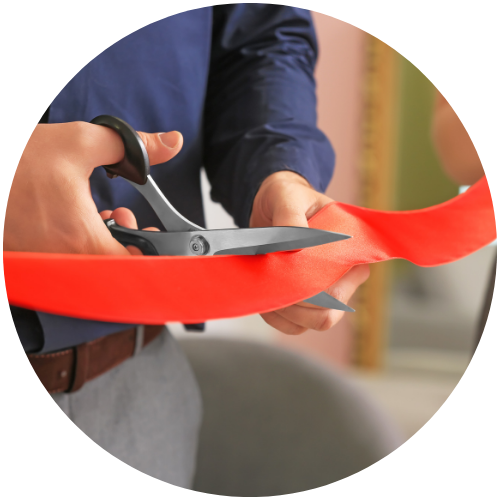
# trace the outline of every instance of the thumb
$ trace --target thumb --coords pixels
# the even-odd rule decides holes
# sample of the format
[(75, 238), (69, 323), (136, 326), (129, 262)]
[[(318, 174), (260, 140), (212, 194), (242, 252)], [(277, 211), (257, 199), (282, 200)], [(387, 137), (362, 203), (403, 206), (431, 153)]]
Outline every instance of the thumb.
[(172, 132), (156, 133), (152, 133), (138, 132), (146, 148), (151, 165), (167, 162), (178, 154), (182, 147), (183, 143), (183, 137), (181, 133), (177, 131), (170, 131)]
[[(68, 151), (78, 159), (75, 163), (84, 163), (91, 171), (98, 166), (113, 164), (122, 160), (124, 156), (123, 142), (117, 133), (109, 128), (98, 125), (81, 122), (74, 122), (74, 127), (79, 126), (76, 130), (69, 130), (68, 134), (73, 140), (68, 141)], [(138, 132), (138, 133), (146, 148), (151, 165), (166, 162), (176, 156), (181, 149), (183, 144), (182, 133), (175, 131), (161, 133), (152, 133)], [(79, 140), (74, 140), (75, 136)]]

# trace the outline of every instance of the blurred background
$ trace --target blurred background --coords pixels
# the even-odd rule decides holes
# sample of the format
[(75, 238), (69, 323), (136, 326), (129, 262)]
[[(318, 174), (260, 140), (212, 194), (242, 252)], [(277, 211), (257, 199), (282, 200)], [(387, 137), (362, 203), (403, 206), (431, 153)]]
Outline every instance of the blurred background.
[[(370, 278), (350, 303), (358, 312), (346, 315), (342, 322), (327, 332), (309, 331), (300, 336), (287, 336), (266, 325), (259, 316), (209, 322), (203, 336), (250, 340), (279, 345), (319, 360), (342, 372), (369, 394), (385, 411), (407, 439), (419, 430), (441, 406), (459, 381), (472, 357), (478, 338), (480, 316), (496, 252), (496, 246), (489, 246), (458, 262), (436, 268), (420, 268), (407, 262), (394, 261), (372, 265)], [(330, 17), (314, 13), (320, 51), (317, 72), (319, 126), (329, 138), (337, 154), (336, 171), (326, 194), (339, 201), (382, 210), (410, 210), (434, 205), (456, 196), (460, 188), (444, 172), (431, 137), (437, 91), (429, 80), (408, 61), (381, 41), (350, 25)], [(208, 180), (202, 175), (206, 219), (208, 228), (234, 227), (232, 219), (221, 207), (210, 200)], [(201, 334), (184, 332), (182, 325), (169, 325), (174, 335), (183, 338)]]

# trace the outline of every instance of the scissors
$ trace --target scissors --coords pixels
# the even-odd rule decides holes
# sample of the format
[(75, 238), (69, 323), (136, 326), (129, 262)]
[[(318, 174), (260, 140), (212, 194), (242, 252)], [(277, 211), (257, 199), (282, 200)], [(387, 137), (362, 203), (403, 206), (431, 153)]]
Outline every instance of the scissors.
[[(284, 227), (238, 228), (208, 230), (191, 222), (174, 208), (151, 177), (149, 159), (145, 146), (137, 132), (126, 122), (116, 117), (108, 115), (101, 115), (93, 119), (90, 123), (107, 127), (117, 132), (124, 144), (125, 156), (123, 160), (115, 164), (103, 166), (110, 178), (122, 177), (143, 195), (156, 213), (166, 230), (157, 232), (131, 229), (118, 225), (114, 219), (106, 219), (104, 222), (114, 238), (123, 245), (133, 245), (139, 248), (144, 255), (185, 256), (240, 255), (258, 255), (276, 252), (296, 250), (344, 240), (352, 237), (341, 233), (309, 228), (288, 226)], [(351, 308), (324, 291), (304, 301), (325, 308), (354, 312)]]

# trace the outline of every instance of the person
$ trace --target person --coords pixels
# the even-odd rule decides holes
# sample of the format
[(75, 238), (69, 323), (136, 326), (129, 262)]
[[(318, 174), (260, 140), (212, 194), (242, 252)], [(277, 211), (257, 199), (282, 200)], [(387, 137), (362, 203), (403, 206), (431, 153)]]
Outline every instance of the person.
[(449, 177), (459, 185), (472, 185), (485, 175), (480, 158), (465, 128), (457, 115), (451, 106), (441, 93), (437, 92), (436, 96), (432, 127), (432, 138), (443, 168)]
[[(466, 128), (460, 121), (457, 115), (444, 95), (436, 89), (431, 128), (431, 139), (438, 155), (442, 167), (448, 178), (460, 186), (467, 187), (477, 182), (486, 173), (483, 169), (480, 158), (475, 149), (475, 143), (478, 139), (473, 140)], [(491, 303), (494, 299), (495, 280), (500, 268), (500, 258), (498, 253), (492, 255), (493, 262), (491, 266), (490, 279), (481, 314), (477, 336), (477, 345), (486, 342), (484, 326), (490, 316), (491, 323), (495, 323), (494, 308)], [(498, 248), (498, 239), (490, 244)], [(488, 149), (487, 145), (477, 144), (484, 150)]]
[[(34, 131), (18, 166), (8, 203), (4, 236), (4, 250), (104, 254), (138, 253), (137, 249), (121, 247), (110, 235), (100, 219), (113, 217), (121, 226), (162, 229), (162, 225), (147, 202), (121, 178), (109, 180), (99, 165), (116, 162), (124, 154), (119, 139), (109, 130), (87, 122), (103, 113), (118, 116), (140, 131), (153, 164), (152, 177), (180, 213), (199, 225), (204, 225), (200, 186), (200, 168), (204, 166), (212, 186), (211, 197), (222, 204), (240, 226), (307, 225), (307, 220), (331, 200), (323, 194), (333, 173), (334, 153), (326, 137), (316, 126), (314, 70), (317, 54), (317, 44), (310, 12), (301, 9), (267, 4), (232, 4), (194, 10), (158, 21), (118, 41), (83, 68), (57, 96)], [(197, 433), (202, 411), (198, 388), (187, 361), (166, 328), (116, 324), (70, 318), (12, 307), (12, 313), (21, 341), (39, 377), (63, 411), (94, 441), (123, 461), (149, 475), (179, 486), (189, 487), (194, 474)], [(266, 322), (284, 333), (297, 334), (311, 328), (325, 331), (339, 321), (342, 313), (301, 303), (262, 315)], [(356, 266), (327, 291), (345, 303), (369, 274), (367, 266)]]

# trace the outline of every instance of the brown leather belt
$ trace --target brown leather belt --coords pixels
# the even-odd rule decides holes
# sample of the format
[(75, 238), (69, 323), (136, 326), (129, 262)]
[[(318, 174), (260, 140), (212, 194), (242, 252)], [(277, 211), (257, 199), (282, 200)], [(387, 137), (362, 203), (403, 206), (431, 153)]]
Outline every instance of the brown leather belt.
[(84, 384), (108, 371), (134, 355), (138, 350), (152, 341), (160, 334), (164, 327), (162, 324), (142, 327), (132, 328), (85, 343), (66, 350), (47, 354), (28, 354), (29, 361), (42, 383), (49, 393), (66, 392), (73, 392), (79, 390)]

